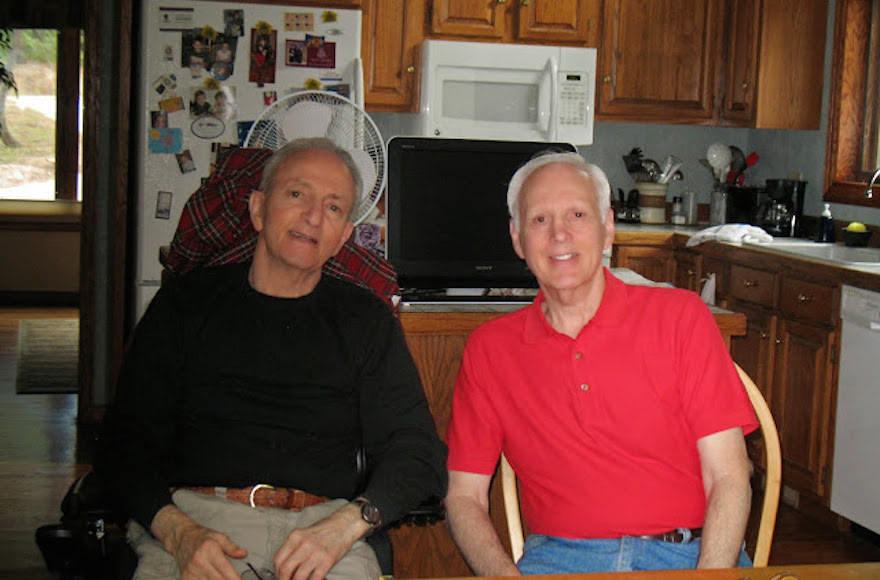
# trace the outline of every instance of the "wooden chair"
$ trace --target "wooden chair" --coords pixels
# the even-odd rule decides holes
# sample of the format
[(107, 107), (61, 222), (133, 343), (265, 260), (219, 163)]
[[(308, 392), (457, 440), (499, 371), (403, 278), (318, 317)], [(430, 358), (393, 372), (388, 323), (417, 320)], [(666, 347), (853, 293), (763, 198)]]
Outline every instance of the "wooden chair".
[[(742, 368), (736, 365), (737, 370), (756, 413), (763, 436), (766, 464), (766, 476), (760, 522), (753, 562), (755, 567), (767, 567), (773, 534), (775, 527), (781, 484), (781, 453), (778, 432), (768, 405), (757, 386)], [(501, 470), (503, 497), (513, 560), (518, 561), (523, 554), (524, 536), (519, 504), (516, 475), (503, 453), (501, 459)]]

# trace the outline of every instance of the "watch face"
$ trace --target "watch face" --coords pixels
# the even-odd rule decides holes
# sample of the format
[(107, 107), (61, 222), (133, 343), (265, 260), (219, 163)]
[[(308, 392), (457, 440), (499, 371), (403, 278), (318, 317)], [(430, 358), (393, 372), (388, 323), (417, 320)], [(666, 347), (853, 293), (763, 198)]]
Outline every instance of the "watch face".
[(372, 526), (376, 527), (380, 525), (382, 520), (381, 515), (377, 507), (371, 503), (367, 502), (363, 502), (361, 507), (361, 511), (363, 519)]

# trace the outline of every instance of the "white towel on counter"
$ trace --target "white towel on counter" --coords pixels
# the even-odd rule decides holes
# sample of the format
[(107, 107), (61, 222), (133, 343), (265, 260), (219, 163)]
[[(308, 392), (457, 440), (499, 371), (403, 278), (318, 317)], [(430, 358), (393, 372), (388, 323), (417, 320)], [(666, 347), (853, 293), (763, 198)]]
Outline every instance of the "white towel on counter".
[(690, 237), (686, 245), (689, 247), (708, 241), (718, 241), (735, 243), (750, 242), (767, 243), (772, 241), (773, 237), (762, 229), (758, 227), (747, 224), (735, 224), (737, 223), (712, 226), (699, 231)]

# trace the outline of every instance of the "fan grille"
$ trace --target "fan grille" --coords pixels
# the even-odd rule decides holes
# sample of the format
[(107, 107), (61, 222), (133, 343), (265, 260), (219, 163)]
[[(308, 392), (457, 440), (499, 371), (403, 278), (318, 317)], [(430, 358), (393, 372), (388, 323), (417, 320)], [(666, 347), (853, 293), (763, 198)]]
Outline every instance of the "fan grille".
[(326, 137), (350, 152), (361, 174), (363, 186), (352, 214), (352, 220), (356, 225), (367, 218), (377, 203), (385, 184), (386, 176), (386, 148), (382, 137), (370, 116), (350, 100), (336, 93), (325, 91), (301, 91), (276, 101), (255, 121), (248, 134), (244, 146), (276, 150), (293, 140), (305, 137)]

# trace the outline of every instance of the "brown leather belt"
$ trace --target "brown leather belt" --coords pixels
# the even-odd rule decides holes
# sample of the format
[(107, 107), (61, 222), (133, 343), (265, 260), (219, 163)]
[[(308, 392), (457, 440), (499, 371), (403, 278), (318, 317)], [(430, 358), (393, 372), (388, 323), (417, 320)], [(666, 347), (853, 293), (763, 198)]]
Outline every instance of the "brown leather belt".
[(184, 486), (172, 488), (172, 492), (179, 489), (183, 489), (199, 493), (223, 498), (255, 507), (271, 507), (280, 508), (292, 511), (300, 511), (305, 508), (327, 502), (330, 498), (314, 495), (299, 489), (275, 487), (267, 484), (259, 484), (244, 488), (208, 487), (194, 487)]
[(688, 543), (701, 537), (702, 532), (702, 528), (688, 529), (681, 528), (658, 534), (635, 536), (641, 539), (659, 540), (661, 541), (675, 543)]

